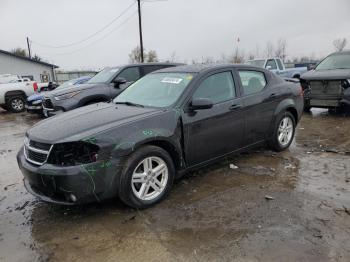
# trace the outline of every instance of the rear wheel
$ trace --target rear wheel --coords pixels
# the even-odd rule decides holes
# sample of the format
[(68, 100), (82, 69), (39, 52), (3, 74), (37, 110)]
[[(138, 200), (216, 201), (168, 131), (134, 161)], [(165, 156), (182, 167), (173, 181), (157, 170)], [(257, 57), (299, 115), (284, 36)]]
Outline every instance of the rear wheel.
[(16, 113), (23, 112), (25, 109), (25, 100), (23, 96), (15, 96), (8, 98), (8, 99), (6, 103), (6, 107), (12, 112)]
[(153, 146), (146, 146), (141, 148), (131, 155), (127, 161), (124, 169), (121, 174), (119, 186), (119, 197), (124, 203), (132, 207), (141, 209), (149, 207), (159, 202), (166, 197), (172, 186), (175, 174), (175, 168), (172, 160), (168, 153), (161, 148)]
[(294, 137), (295, 131), (295, 121), (294, 117), (290, 112), (286, 111), (282, 113), (276, 118), (275, 126), (274, 124), (273, 136), (271, 140), (269, 141), (270, 147), (276, 151), (282, 151), (288, 148), (292, 142)]

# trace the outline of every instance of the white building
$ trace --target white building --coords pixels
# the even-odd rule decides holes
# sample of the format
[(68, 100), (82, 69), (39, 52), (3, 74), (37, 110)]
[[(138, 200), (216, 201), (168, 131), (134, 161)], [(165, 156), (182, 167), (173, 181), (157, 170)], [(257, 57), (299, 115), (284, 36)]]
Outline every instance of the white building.
[(10, 74), (17, 75), (23, 77), (29, 78), (32, 80), (39, 82), (45, 82), (56, 81), (56, 78), (54, 70), (56, 68), (58, 68), (58, 66), (48, 63), (40, 61), (38, 61), (25, 57), (18, 56), (6, 51), (0, 49), (0, 74)]

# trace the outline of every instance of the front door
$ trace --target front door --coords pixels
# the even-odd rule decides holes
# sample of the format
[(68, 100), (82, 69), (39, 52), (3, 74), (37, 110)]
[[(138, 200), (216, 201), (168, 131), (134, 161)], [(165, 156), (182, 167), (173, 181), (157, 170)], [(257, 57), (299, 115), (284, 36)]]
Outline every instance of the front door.
[(205, 76), (195, 89), (191, 100), (195, 98), (206, 98), (211, 100), (214, 104), (212, 108), (208, 109), (192, 111), (190, 110), (183, 114), (183, 118), (185, 141), (185, 152), (188, 165), (192, 166), (212, 159), (223, 155), (241, 147), (242, 146), (244, 131), (244, 117), (242, 113), (242, 99), (237, 97), (236, 86), (232, 75), (232, 71), (227, 71), (219, 71), (213, 74)]

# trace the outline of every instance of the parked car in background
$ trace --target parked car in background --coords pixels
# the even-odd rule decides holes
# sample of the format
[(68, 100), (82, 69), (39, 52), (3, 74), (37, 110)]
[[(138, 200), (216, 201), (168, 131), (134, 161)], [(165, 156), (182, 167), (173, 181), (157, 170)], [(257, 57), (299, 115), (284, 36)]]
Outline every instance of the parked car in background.
[(31, 81), (27, 81), (23, 82), (18, 82), (12, 83), (0, 84), (0, 106), (4, 109), (16, 113), (25, 111), (25, 101), (27, 97), (33, 94), (38, 91), (38, 86), (37, 82)]
[(291, 78), (300, 78), (300, 76), (308, 70), (307, 67), (305, 67), (285, 68), (285, 66), (283, 62), (280, 58), (263, 58), (265, 59), (261, 59), (247, 60), (246, 64), (263, 68), (265, 68), (273, 72), (282, 77)]
[[(47, 95), (47, 92), (43, 91), (39, 93), (37, 93), (32, 95), (27, 98), (25, 107), (29, 113), (34, 113), (42, 115), (43, 113), (42, 98), (43, 100), (44, 95)], [(61, 90), (65, 88), (72, 87), (70, 86), (82, 84), (86, 82), (92, 78), (88, 76), (84, 76), (79, 78), (70, 80), (65, 82), (61, 85), (54, 89), (56, 89)], [(50, 92), (50, 89), (46, 90)]]
[(62, 204), (75, 204), (99, 201), (117, 196), (128, 205), (137, 208), (146, 208), (162, 200), (169, 193), (175, 177), (179, 177), (187, 171), (203, 166), (234, 152), (238, 152), (267, 142), (276, 152), (289, 148), (294, 136), (295, 128), (301, 117), (303, 110), (303, 98), (300, 83), (287, 82), (268, 70), (244, 65), (230, 65), (196, 65), (167, 68), (149, 74), (139, 80), (125, 90), (110, 103), (99, 103), (74, 110), (39, 123), (26, 132), (24, 144), (17, 156), (19, 166), (24, 176), (24, 184), (29, 192), (46, 201)]
[(43, 111), (45, 116), (51, 116), (83, 106), (99, 102), (109, 101), (115, 97), (127, 86), (147, 74), (156, 70), (181, 65), (176, 63), (145, 63), (143, 64), (132, 64), (115, 67), (110, 67), (106, 68), (94, 76), (87, 82), (79, 87), (67, 88), (63, 90), (56, 90), (46, 95), (43, 100)]
[(350, 106), (350, 51), (345, 51), (341, 52), (337, 52), (329, 55), (317, 65), (315, 69), (306, 73), (301, 76), (301, 83), (304, 90), (305, 107), (305, 111), (308, 111), (311, 107), (336, 108), (342, 108), (346, 106)]

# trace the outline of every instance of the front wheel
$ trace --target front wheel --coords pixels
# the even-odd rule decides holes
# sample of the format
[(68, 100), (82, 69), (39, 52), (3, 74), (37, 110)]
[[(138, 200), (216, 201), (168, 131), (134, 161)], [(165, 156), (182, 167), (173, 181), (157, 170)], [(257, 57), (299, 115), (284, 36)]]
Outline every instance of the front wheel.
[(132, 207), (141, 209), (149, 207), (159, 202), (164, 199), (171, 189), (175, 174), (175, 168), (172, 160), (168, 153), (161, 148), (154, 146), (144, 146), (131, 155), (126, 162), (125, 167), (121, 174), (119, 186), (119, 197), (125, 204)]
[(276, 151), (282, 151), (288, 148), (292, 142), (294, 137), (295, 131), (295, 126), (296, 126), (294, 117), (290, 112), (286, 111), (282, 113), (276, 118), (276, 121), (274, 127), (272, 139), (269, 141), (270, 147)]
[(25, 109), (25, 101), (24, 97), (20, 96), (13, 96), (15, 97), (10, 97), (7, 101), (6, 106), (11, 112), (16, 113), (23, 112)]

